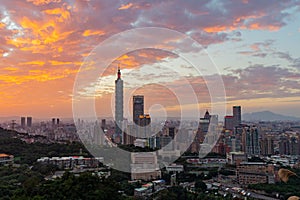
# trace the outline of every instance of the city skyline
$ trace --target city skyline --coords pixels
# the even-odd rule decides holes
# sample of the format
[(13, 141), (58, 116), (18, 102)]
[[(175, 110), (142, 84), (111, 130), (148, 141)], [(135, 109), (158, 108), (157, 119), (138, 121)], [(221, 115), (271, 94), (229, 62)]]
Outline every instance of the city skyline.
[[(223, 79), (226, 92), (227, 108), (227, 114), (231, 114), (231, 107), (235, 105), (241, 105), (244, 113), (267, 110), (286, 115), (300, 117), (298, 110), (300, 99), (300, 78), (299, 48), (296, 44), (299, 39), (300, 25), (296, 22), (300, 20), (299, 4), (298, 0), (265, 2), (257, 1), (230, 1), (226, 2), (216, 1), (208, 1), (202, 2), (194, 1), (184, 2), (178, 1), (168, 2), (108, 1), (84, 1), (29, 0), (25, 1), (3, 1), (1, 5), (0, 26), (1, 37), (0, 44), (1, 66), (0, 71), (1, 91), (2, 97), (0, 101), (1, 116), (32, 116), (36, 118), (44, 118), (56, 116), (63, 117), (72, 117), (72, 95), (75, 78), (80, 66), (91, 51), (104, 40), (117, 33), (134, 28), (153, 27), (164, 27), (186, 34), (200, 43), (218, 68)], [(149, 110), (151, 105), (158, 104), (165, 106), (172, 116), (178, 113), (178, 103), (175, 96), (165, 88), (150, 84), (152, 80), (170, 85), (172, 87), (181, 87), (179, 79), (171, 79), (166, 67), (182, 69), (188, 69), (181, 74), (187, 77), (190, 66), (176, 55), (158, 50), (145, 49), (125, 54), (115, 60), (107, 69), (104, 77), (109, 81), (114, 80), (116, 71), (116, 63), (120, 63), (124, 77), (124, 88), (133, 83), (134, 72), (143, 73), (144, 77), (136, 77), (144, 80), (146, 85), (138, 90), (137, 94), (144, 95), (147, 100), (144, 110), (154, 116)], [(193, 76), (193, 71), (190, 71), (191, 75), (189, 80), (196, 93), (203, 99), (199, 104), (201, 113), (210, 108), (207, 91), (203, 90), (205, 83), (200, 76)], [(104, 105), (110, 105), (113, 88), (105, 88), (105, 95), (97, 98), (97, 104)], [(105, 106), (99, 113), (100, 117), (112, 116), (111, 107)], [(215, 73), (208, 70), (203, 72), (203, 76), (214, 77)], [(192, 49), (181, 44), (188, 52)]]

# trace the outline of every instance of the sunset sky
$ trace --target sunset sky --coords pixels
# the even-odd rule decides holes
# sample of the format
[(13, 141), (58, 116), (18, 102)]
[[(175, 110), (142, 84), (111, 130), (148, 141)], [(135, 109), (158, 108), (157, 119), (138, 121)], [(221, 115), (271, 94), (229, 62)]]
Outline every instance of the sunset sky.
[[(241, 105), (244, 113), (266, 110), (270, 110), (282, 114), (300, 117), (300, 0), (270, 0), (266, 1), (256, 0), (186, 0), (147, 1), (139, 0), (134, 1), (98, 0), (1, 0), (0, 7), (0, 116), (67, 117), (72, 117), (72, 106), (73, 88), (78, 71), (91, 51), (104, 41), (121, 32), (135, 28), (152, 27), (167, 28), (189, 36), (202, 45), (222, 76), (226, 93), (227, 114), (231, 114), (230, 106)], [(189, 77), (188, 81), (198, 96), (201, 113), (210, 108), (208, 96), (203, 77), (196, 75), (188, 63), (172, 53), (153, 49), (143, 49), (122, 55), (109, 66), (100, 77), (112, 85), (98, 88), (98, 94), (96, 102), (99, 115), (111, 116), (111, 108), (103, 105), (111, 105), (114, 83), (118, 64), (120, 64), (125, 87), (142, 80), (144, 84), (134, 93), (145, 94), (146, 110), (154, 104), (165, 106), (166, 110), (177, 110), (178, 101), (170, 89), (174, 86), (178, 88), (184, 84), (177, 78), (172, 78), (169, 67), (176, 68), (180, 71), (179, 75)], [(213, 77), (217, 75), (207, 67), (202, 76)], [(193, 52), (192, 48), (188, 47), (184, 50)]]

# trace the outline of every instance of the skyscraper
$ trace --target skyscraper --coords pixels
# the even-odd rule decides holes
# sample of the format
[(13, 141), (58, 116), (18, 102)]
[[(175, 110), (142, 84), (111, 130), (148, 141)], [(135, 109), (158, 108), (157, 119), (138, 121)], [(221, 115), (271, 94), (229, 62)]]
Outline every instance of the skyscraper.
[(224, 117), (224, 128), (227, 130), (232, 130), (230, 131), (235, 130), (233, 129), (241, 124), (241, 106), (233, 106), (233, 114), (232, 116), (228, 115)]
[[(117, 78), (115, 81), (115, 133), (114, 137), (122, 137), (122, 132), (123, 114), (123, 81), (121, 78), (121, 74), (120, 69), (118, 66)], [(120, 142), (121, 144), (121, 141)]]
[(233, 106), (233, 114), (234, 122), (234, 126), (239, 126), (237, 125), (241, 124), (241, 106)]
[(139, 121), (139, 118), (141, 115), (144, 116), (144, 96), (142, 95), (137, 95), (133, 96), (133, 122), (138, 125)]
[(55, 118), (52, 118), (52, 125), (54, 128), (55, 124)]
[(27, 117), (27, 127), (31, 127), (32, 125), (32, 117)]
[(24, 128), (25, 127), (25, 123), (26, 119), (25, 117), (21, 117), (21, 127)]

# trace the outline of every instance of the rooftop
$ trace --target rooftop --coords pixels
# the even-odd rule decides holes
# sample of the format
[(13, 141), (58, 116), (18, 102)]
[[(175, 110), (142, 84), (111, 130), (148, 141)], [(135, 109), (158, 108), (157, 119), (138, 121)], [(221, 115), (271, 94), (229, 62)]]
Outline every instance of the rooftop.
[(9, 157), (12, 156), (4, 153), (0, 153), (0, 157)]

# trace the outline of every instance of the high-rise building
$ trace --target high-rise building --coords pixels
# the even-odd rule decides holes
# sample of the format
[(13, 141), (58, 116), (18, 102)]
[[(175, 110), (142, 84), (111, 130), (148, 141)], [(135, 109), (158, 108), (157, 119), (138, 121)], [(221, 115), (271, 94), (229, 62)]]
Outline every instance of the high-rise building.
[(233, 131), (235, 127), (239, 126), (241, 123), (241, 106), (233, 106), (233, 115), (231, 116), (228, 115), (224, 117), (224, 127), (226, 130), (230, 130)]
[(203, 118), (200, 118), (198, 126), (198, 129), (196, 134), (194, 140), (189, 149), (189, 151), (194, 152), (199, 152), (200, 148), (200, 144), (203, 143), (205, 137), (208, 132), (210, 121), (211, 116), (207, 110)]
[(55, 126), (55, 118), (52, 118), (52, 126)]
[(138, 125), (139, 119), (140, 116), (144, 116), (144, 96), (142, 95), (136, 95), (134, 96), (133, 97), (133, 122)]
[(243, 149), (246, 154), (247, 152), (247, 155), (260, 155), (260, 154), (259, 135), (257, 127), (248, 125), (250, 126), (244, 126), (243, 129), (242, 137), (242, 142), (244, 142), (243, 147), (246, 147)]
[(274, 153), (274, 139), (273, 135), (264, 135), (261, 141), (261, 154), (264, 155), (273, 155)]
[(150, 128), (151, 118), (149, 114), (144, 114), (146, 115), (140, 115), (138, 121), (137, 120), (138, 130), (138, 137), (143, 138), (148, 138), (148, 133), (149, 135), (151, 130)]
[[(122, 137), (122, 133), (123, 115), (123, 81), (121, 78), (121, 74), (120, 69), (118, 66), (117, 79), (116, 81), (115, 79), (115, 133), (114, 137)], [(121, 140), (120, 142), (122, 142)]]
[(32, 117), (27, 117), (27, 127), (31, 127), (32, 125)]
[(225, 116), (224, 119), (224, 126), (226, 130), (233, 130), (234, 128), (234, 117), (232, 116)]
[(24, 128), (25, 127), (25, 123), (26, 119), (25, 117), (21, 117), (21, 127)]
[(209, 128), (210, 120), (211, 117), (208, 111), (207, 110), (203, 118), (200, 118), (199, 123), (198, 129), (196, 137), (200, 143), (202, 143), (204, 139), (206, 134), (207, 134)]
[(241, 106), (233, 106), (233, 114), (234, 122), (234, 126), (239, 126), (237, 125), (241, 124)]
[(283, 155), (288, 155), (290, 154), (290, 150), (289, 139), (286, 135), (282, 135), (280, 136), (279, 145), (279, 153)]
[(298, 155), (298, 142), (296, 137), (294, 136), (290, 138), (290, 154), (293, 155)]

